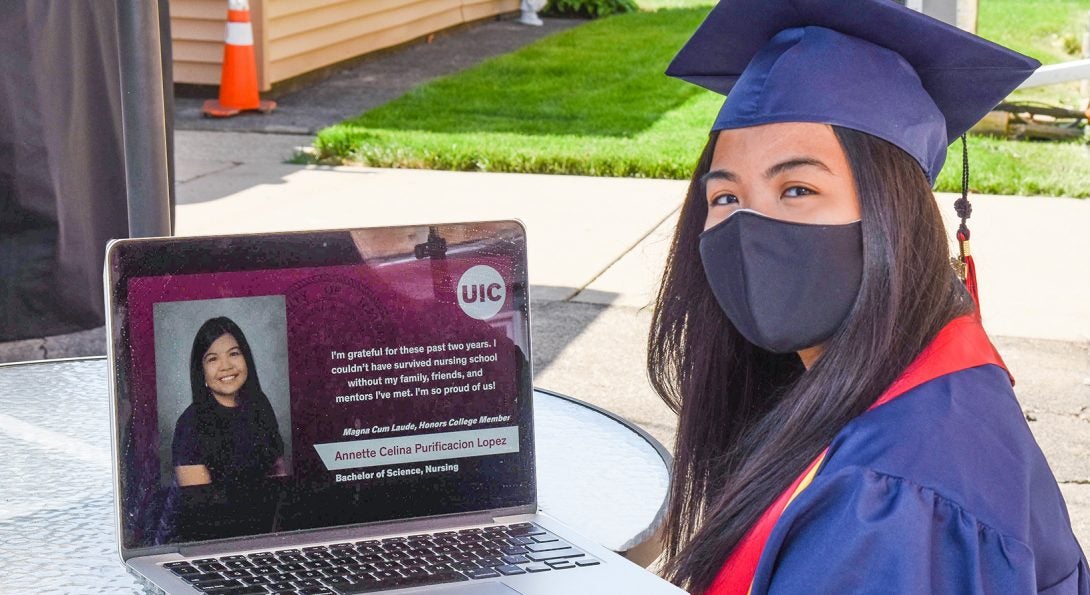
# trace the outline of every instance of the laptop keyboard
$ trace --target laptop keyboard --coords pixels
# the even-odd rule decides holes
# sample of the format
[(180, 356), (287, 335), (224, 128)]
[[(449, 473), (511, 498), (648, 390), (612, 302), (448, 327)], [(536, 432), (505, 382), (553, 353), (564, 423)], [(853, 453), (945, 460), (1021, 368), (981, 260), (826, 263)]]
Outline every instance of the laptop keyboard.
[(597, 565), (601, 562), (534, 523), (511, 524), (364, 541), (269, 551), (168, 563), (164, 566), (200, 591), (215, 594), (244, 595), (274, 593), (299, 593), (308, 595), (368, 593), (386, 590), (576, 568)]

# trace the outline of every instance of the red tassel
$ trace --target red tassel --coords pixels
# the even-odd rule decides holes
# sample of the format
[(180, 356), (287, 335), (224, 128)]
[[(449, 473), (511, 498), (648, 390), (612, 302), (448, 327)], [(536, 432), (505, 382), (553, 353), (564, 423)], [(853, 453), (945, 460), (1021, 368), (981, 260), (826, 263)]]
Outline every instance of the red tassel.
[(963, 231), (959, 230), (957, 234), (960, 254), (959, 259), (961, 261), (965, 284), (968, 291), (976, 304), (978, 318), (980, 315), (980, 306), (979, 289), (974, 261), (970, 251), (968, 230)]

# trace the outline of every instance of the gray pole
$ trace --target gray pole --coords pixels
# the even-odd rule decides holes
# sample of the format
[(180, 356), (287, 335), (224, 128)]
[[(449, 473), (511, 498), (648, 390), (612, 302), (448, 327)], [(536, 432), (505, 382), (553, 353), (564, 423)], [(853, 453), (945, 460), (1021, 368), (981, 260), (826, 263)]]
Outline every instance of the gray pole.
[(117, 23), (123, 135), (130, 238), (169, 235), (171, 228), (169, 200), (169, 181), (163, 72), (158, 3), (144, 0), (117, 0)]
[[(957, 0), (923, 0), (921, 4), (921, 12), (952, 25), (956, 26), (958, 21), (957, 16)], [(911, 1), (908, 6), (913, 7)]]

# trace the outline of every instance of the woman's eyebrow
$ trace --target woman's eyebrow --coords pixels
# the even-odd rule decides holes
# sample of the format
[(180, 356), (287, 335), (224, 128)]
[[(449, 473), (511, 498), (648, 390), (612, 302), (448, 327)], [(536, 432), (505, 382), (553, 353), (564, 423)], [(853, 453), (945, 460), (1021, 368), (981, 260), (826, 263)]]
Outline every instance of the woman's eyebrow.
[(720, 169), (712, 170), (708, 172), (701, 177), (701, 183), (704, 184), (711, 180), (724, 180), (732, 182), (736, 182), (738, 178), (734, 173), (728, 170)]
[(806, 157), (793, 158), (774, 165), (767, 169), (764, 175), (765, 179), (770, 179), (789, 170), (801, 167), (812, 166), (817, 167), (831, 174), (833, 173), (830, 168), (818, 159)]
[[(810, 157), (799, 157), (786, 160), (769, 167), (764, 174), (765, 179), (769, 179), (792, 169), (810, 166), (819, 168), (829, 173), (833, 173), (828, 166), (818, 159)], [(716, 169), (708, 172), (701, 177), (701, 182), (705, 185), (708, 181), (715, 180), (723, 180), (733, 182), (738, 182), (738, 176), (734, 173), (728, 170), (722, 169)]]

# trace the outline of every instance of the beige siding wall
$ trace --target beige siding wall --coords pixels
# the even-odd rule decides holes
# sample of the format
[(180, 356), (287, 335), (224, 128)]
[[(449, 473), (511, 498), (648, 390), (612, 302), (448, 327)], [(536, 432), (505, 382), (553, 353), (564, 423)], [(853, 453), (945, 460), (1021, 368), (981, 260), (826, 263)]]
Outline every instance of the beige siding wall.
[(485, 18), (498, 14), (501, 14), (518, 10), (520, 3), (518, 0), (463, 0), (463, 14), (467, 22)]
[[(377, 50), (394, 46), (463, 23), (517, 10), (520, 0), (250, 0), (261, 90), (268, 90), (274, 83)], [(181, 83), (218, 84), (223, 50), (224, 23), (226, 12), (226, 0), (170, 0), (174, 61), (174, 80)]]

